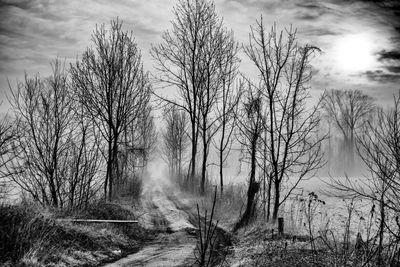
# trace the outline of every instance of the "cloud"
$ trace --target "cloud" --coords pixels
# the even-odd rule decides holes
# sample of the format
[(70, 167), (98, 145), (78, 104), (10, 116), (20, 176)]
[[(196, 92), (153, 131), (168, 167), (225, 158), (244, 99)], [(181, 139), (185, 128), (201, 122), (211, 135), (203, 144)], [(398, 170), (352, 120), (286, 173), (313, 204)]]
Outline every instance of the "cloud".
[(395, 83), (400, 81), (400, 74), (398, 74), (388, 73), (382, 70), (371, 70), (363, 73), (362, 74), (362, 75), (367, 77), (370, 80), (375, 82), (384, 83)]
[(396, 60), (400, 60), (400, 50), (393, 50), (389, 51), (383, 50), (378, 53), (378, 59), (379, 61)]
[(400, 66), (386, 66), (385, 68), (390, 72), (395, 73), (400, 73)]

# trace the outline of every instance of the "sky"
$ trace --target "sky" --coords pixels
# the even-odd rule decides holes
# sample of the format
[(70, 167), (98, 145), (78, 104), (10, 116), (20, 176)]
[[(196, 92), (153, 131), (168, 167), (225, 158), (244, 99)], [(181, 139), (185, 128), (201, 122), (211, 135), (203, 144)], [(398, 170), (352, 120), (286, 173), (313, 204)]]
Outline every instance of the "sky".
[[(400, 1), (396, 0), (304, 0), (215, 0), (217, 13), (222, 17), (226, 26), (234, 31), (237, 41), (241, 44), (247, 44), (250, 25), (254, 25), (262, 14), (266, 27), (271, 27), (275, 22), (278, 29), (292, 26), (297, 29), (299, 43), (317, 46), (323, 51), (313, 58), (313, 78), (311, 84), (312, 96), (318, 96), (326, 89), (359, 89), (374, 97), (378, 103), (384, 106), (389, 105), (394, 94), (400, 90)], [(9, 90), (8, 80), (14, 87), (16, 80), (22, 80), (25, 72), (31, 75), (38, 73), (46, 77), (51, 71), (50, 62), (57, 57), (72, 62), (83, 53), (87, 46), (91, 46), (90, 38), (95, 26), (103, 23), (107, 24), (117, 17), (123, 20), (124, 28), (132, 32), (142, 52), (145, 69), (150, 72), (154, 70), (150, 52), (151, 46), (160, 42), (163, 31), (171, 29), (172, 10), (177, 1), (157, 0), (117, 0), (113, 1), (101, 0), (71, 0), (67, 1), (45, 0), (0, 0), (0, 101), (6, 102), (6, 95)], [(245, 74), (251, 72), (252, 66), (241, 52), (242, 63), (239, 69)]]

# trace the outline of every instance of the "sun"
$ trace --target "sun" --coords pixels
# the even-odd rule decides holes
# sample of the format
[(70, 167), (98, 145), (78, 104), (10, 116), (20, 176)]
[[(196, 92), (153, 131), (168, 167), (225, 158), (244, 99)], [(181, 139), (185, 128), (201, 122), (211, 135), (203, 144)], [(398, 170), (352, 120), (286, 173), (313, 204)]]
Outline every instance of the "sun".
[(369, 36), (361, 34), (354, 34), (345, 36), (337, 40), (336, 44), (334, 44), (335, 58), (338, 68), (344, 71), (354, 73), (365, 71), (372, 68), (375, 62), (375, 58), (373, 52), (373, 41)]

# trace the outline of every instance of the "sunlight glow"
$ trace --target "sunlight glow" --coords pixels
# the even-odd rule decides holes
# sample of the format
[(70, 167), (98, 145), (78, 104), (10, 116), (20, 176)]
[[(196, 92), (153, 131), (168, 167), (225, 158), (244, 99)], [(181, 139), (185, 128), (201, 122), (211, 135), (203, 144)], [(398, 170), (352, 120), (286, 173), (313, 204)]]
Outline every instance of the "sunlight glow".
[(372, 68), (375, 62), (375, 58), (373, 54), (374, 47), (371, 39), (366, 35), (360, 34), (355, 35), (348, 35), (338, 40), (334, 46), (335, 56), (337, 67), (341, 70), (348, 72), (358, 72), (367, 70)]

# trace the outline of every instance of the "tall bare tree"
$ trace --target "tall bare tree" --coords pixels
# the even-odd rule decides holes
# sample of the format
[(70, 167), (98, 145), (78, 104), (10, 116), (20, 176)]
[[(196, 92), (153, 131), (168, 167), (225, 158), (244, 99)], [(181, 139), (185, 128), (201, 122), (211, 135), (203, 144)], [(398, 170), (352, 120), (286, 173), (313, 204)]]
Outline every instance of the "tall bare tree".
[[(209, 136), (208, 140), (203, 140), (203, 149), (207, 144), (209, 147), (209, 143), (214, 134), (219, 134), (219, 140), (214, 142), (214, 147), (217, 149), (220, 180), (220, 187), (221, 195), (223, 192), (223, 187), (224, 183), (223, 170), (225, 163), (230, 152), (233, 141), (232, 135), (235, 127), (235, 119), (234, 112), (237, 110), (241, 93), (240, 91), (241, 85), (240, 83), (235, 89), (234, 83), (238, 73), (239, 61), (240, 61), (237, 55), (238, 51), (238, 44), (234, 41), (232, 32), (222, 32), (222, 39), (215, 46), (222, 50), (222, 52), (218, 50), (215, 56), (216, 62), (215, 62), (217, 70), (216, 76), (216, 82), (213, 86), (217, 86), (215, 103), (209, 102), (205, 107), (206, 109), (213, 111), (214, 120), (209, 123), (208, 130), (207, 127), (207, 122), (203, 123), (205, 131), (214, 131)], [(207, 167), (207, 157), (203, 162), (203, 168)], [(205, 173), (203, 173), (201, 177), (205, 177)], [(203, 110), (203, 105), (201, 105), (201, 109)], [(206, 116), (210, 117), (208, 113)]]
[(164, 33), (162, 43), (152, 48), (152, 54), (157, 63), (157, 80), (167, 86), (175, 87), (178, 98), (172, 99), (157, 94), (160, 99), (166, 102), (177, 106), (188, 113), (191, 126), (191, 161), (190, 165), (191, 177), (195, 177), (196, 165), (196, 159), (200, 134), (203, 147), (200, 191), (204, 193), (204, 188), (207, 164), (207, 159), (211, 142), (211, 137), (215, 134), (216, 118), (213, 113), (221, 88), (221, 76), (229, 73), (226, 65), (237, 61), (237, 45), (233, 39), (233, 33), (224, 27), (222, 21), (216, 13), (214, 3), (203, 0), (181, 0), (174, 10), (175, 19), (172, 23), (172, 31)]
[(156, 145), (158, 136), (156, 131), (154, 117), (152, 113), (152, 108), (149, 102), (145, 107), (143, 111), (138, 120), (137, 127), (138, 134), (139, 136), (133, 140), (134, 146), (142, 148), (143, 153), (143, 166), (147, 166), (151, 156), (156, 150)]
[(256, 195), (259, 190), (259, 183), (256, 179), (258, 147), (262, 133), (264, 130), (263, 105), (262, 99), (260, 91), (249, 83), (245, 89), (246, 90), (240, 106), (235, 113), (238, 131), (238, 141), (246, 151), (242, 151), (246, 154), (250, 155), (248, 159), (246, 156), (244, 160), (248, 160), (250, 167), (250, 175), (248, 184), (246, 209), (235, 226), (235, 230), (239, 229), (239, 228), (248, 224), (255, 215), (257, 206)]
[(187, 132), (187, 124), (188, 118), (185, 112), (178, 110), (175, 106), (171, 106), (165, 110), (165, 116), (166, 127), (162, 135), (163, 139), (163, 151), (164, 160), (168, 163), (170, 170), (170, 175), (172, 178), (176, 178), (178, 182), (182, 183), (182, 166), (185, 155), (189, 145), (189, 138)]
[(104, 24), (96, 28), (92, 35), (92, 40), (94, 47), (89, 47), (83, 54), (80, 60), (71, 65), (71, 70), (73, 85), (76, 94), (89, 115), (93, 120), (107, 144), (105, 154), (107, 165), (106, 176), (104, 184), (104, 191), (105, 197), (111, 200), (113, 196), (113, 185), (119, 169), (118, 162), (118, 155), (123, 133), (132, 123), (136, 123), (139, 117), (145, 110), (150, 91), (148, 76), (143, 69), (140, 52), (131, 33), (122, 30), (122, 23), (118, 19), (111, 22), (110, 29), (106, 30)]
[(63, 165), (67, 162), (66, 158), (69, 145), (69, 137), (72, 131), (69, 127), (72, 117), (73, 111), (68, 94), (68, 88), (66, 73), (60, 68), (60, 64), (55, 64), (53, 68), (53, 76), (46, 81), (37, 76), (29, 78), (26, 73), (24, 82), (19, 82), (16, 92), (11, 89), (11, 96), (10, 101), (17, 120), (17, 125), (20, 136), (17, 141), (16, 157), (13, 163), (12, 169), (17, 173), (12, 178), (21, 188), (30, 193), (33, 198), (46, 205), (51, 205), (57, 207), (63, 205), (60, 191), (63, 184)]
[(284, 202), (302, 179), (313, 174), (323, 163), (322, 156), (321, 143), (325, 136), (318, 136), (317, 132), (320, 121), (319, 110), (319, 103), (313, 107), (307, 106), (307, 98), (309, 98), (309, 90), (308, 83), (312, 77), (309, 60), (311, 55), (320, 49), (309, 45), (299, 46), (296, 41), (296, 31), (291, 28), (277, 33), (276, 26), (272, 27), (271, 31), (267, 34), (262, 18), (257, 23), (256, 27), (251, 29), (249, 44), (245, 48), (246, 54), (256, 67), (260, 81), (257, 86), (261, 94), (266, 110), (266, 114), (264, 126), (266, 133), (266, 151), (268, 155), (268, 162), (271, 167), (271, 177), (274, 187), (274, 201), (272, 217), (275, 221), (277, 217), (280, 205)]
[(323, 97), (322, 106), (324, 109), (329, 121), (334, 124), (343, 136), (344, 140), (345, 156), (343, 161), (347, 163), (345, 167), (347, 170), (351, 171), (354, 166), (354, 158), (355, 136), (362, 127), (371, 116), (373, 112), (374, 108), (373, 98), (358, 90), (342, 90), (333, 89), (325, 91)]
[(90, 199), (97, 192), (94, 184), (99, 164), (99, 155), (95, 136), (91, 135), (90, 122), (80, 120), (79, 109), (71, 95), (70, 86), (67, 73), (59, 60), (52, 65), (53, 73), (49, 78), (44, 79), (37, 75), (32, 78), (25, 76), (25, 81), (19, 82), (16, 90), (11, 89), (10, 101), (15, 117), (16, 129), (18, 133), (13, 146), (13, 156), (11, 161), (7, 166), (7, 172), (13, 180), (17, 184), (35, 200), (47, 206), (75, 208), (87, 204)]

